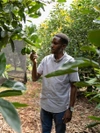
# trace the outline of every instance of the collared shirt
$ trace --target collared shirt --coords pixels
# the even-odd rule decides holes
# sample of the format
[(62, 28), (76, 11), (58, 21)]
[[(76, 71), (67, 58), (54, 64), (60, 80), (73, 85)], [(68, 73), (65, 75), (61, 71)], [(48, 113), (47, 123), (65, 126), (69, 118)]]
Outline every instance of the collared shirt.
[(66, 53), (64, 53), (64, 55), (58, 60), (55, 59), (53, 54), (51, 54), (43, 58), (43, 59), (39, 65), (37, 69), (37, 72), (43, 76), (42, 79), (43, 80), (42, 83), (41, 101), (41, 108), (42, 108), (47, 111), (54, 113), (58, 113), (64, 111), (68, 108), (70, 101), (70, 93), (71, 87), (70, 82), (74, 82), (79, 81), (79, 77), (78, 72), (76, 72), (69, 74), (47, 78), (44, 76), (47, 75), (47, 74), (57, 70), (65, 63), (69, 62), (73, 62), (74, 60), (75, 59)]

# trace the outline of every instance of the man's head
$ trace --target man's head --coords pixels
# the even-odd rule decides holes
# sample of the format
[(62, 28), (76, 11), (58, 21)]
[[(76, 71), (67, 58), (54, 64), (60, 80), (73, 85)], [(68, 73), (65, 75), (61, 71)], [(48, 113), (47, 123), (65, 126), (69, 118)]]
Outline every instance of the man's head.
[(52, 40), (51, 51), (52, 53), (56, 54), (63, 53), (64, 50), (68, 44), (69, 40), (67, 36), (66, 35), (62, 33), (59, 33), (55, 35)]
[(61, 43), (67, 46), (69, 42), (69, 39), (67, 35), (63, 33), (59, 33), (54, 36), (56, 36), (60, 38)]

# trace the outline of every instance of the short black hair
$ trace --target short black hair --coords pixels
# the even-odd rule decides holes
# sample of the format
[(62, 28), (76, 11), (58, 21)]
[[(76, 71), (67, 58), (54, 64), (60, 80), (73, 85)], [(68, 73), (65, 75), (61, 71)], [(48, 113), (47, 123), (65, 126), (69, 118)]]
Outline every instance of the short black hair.
[(61, 42), (64, 44), (68, 45), (69, 41), (69, 39), (67, 35), (63, 33), (59, 33), (54, 36), (56, 36), (60, 38), (61, 38)]

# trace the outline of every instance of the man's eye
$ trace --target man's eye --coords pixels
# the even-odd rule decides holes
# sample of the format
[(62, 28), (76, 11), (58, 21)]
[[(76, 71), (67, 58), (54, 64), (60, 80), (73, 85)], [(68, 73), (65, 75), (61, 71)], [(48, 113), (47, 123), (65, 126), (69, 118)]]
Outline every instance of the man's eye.
[(56, 45), (59, 43), (56, 42), (52, 42)]
[(60, 44), (56, 42), (51, 42), (52, 44), (56, 45)]

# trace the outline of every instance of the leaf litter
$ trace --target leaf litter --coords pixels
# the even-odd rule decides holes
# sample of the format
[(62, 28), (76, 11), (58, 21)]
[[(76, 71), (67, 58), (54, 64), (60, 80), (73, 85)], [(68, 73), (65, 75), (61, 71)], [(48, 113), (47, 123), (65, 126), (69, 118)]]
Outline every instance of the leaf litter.
[[(26, 107), (17, 109), (19, 116), (21, 120), (21, 123), (22, 133), (41, 133), (40, 113), (40, 101), (41, 83), (39, 82), (27, 82), (26, 87), (27, 85), (27, 91), (22, 95), (20, 96), (5, 98), (11, 102), (18, 102), (28, 104), (28, 106)], [(100, 125), (97, 126), (93, 128), (89, 129), (87, 128), (86, 130), (85, 126), (91, 122), (93, 122), (87, 117), (92, 115), (96, 116), (99, 116), (100, 118), (100, 111), (99, 111), (95, 109), (96, 103), (92, 102), (89, 102), (89, 100), (87, 98), (82, 95), (78, 95), (76, 100), (75, 107), (75, 111), (73, 112), (73, 116), (71, 122), (70, 121), (67, 125), (66, 123), (67, 133), (100, 133)], [(1, 114), (0, 116), (0, 133), (15, 133), (17, 132), (13, 131), (5, 121), (2, 116)], [(55, 133), (54, 125), (53, 123), (52, 133)]]

